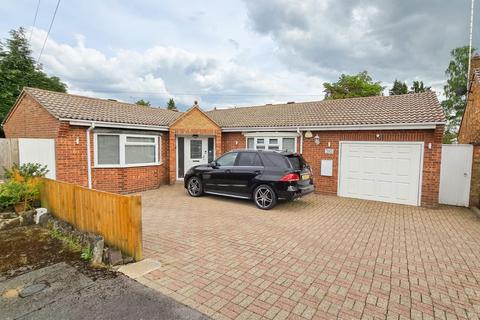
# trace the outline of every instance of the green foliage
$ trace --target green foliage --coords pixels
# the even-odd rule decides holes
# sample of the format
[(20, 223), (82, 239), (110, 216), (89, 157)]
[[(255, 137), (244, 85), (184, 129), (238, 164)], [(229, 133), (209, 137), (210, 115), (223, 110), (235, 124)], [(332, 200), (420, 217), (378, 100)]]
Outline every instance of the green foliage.
[(392, 87), (389, 91), (389, 94), (392, 95), (398, 95), (407, 94), (408, 92), (408, 88), (406, 83), (395, 79), (394, 83)]
[(50, 236), (54, 239), (56, 239), (62, 241), (64, 245), (68, 247), (70, 250), (78, 252), (78, 251), (82, 251), (82, 247), (80, 243), (74, 238), (70, 236), (63, 234), (60, 230), (56, 229), (52, 229), (50, 232)]
[(93, 257), (93, 249), (91, 245), (90, 244), (82, 248), (81, 257), (83, 259), (87, 261), (90, 261)]
[(44, 177), (49, 171), (46, 165), (42, 165), (38, 163), (26, 163), (21, 165), (15, 164), (9, 169), (5, 167), (5, 177), (8, 179), (14, 179), (17, 174), (21, 176), (24, 180), (28, 180), (35, 177)]
[(445, 72), (447, 78), (447, 83), (444, 87), (444, 94), (446, 98), (442, 103), (447, 119), (447, 124), (444, 138), (448, 139), (445, 143), (449, 143), (456, 138), (458, 128), (466, 103), (468, 63), (469, 55), (474, 53), (476, 50), (474, 47), (470, 53), (468, 45), (456, 48), (451, 51), (451, 60)]
[(175, 102), (173, 98), (170, 98), (167, 104), (167, 110), (176, 110), (176, 106)]
[(2, 122), (24, 87), (33, 87), (61, 92), (66, 92), (66, 86), (58, 77), (46, 75), (36, 63), (32, 56), (30, 46), (26, 37), (24, 27), (19, 29), (10, 31), (10, 38), (6, 39), (6, 42), (0, 42), (0, 122)]
[(410, 93), (421, 93), (431, 91), (431, 87), (426, 87), (423, 82), (424, 81), (413, 81), (413, 82)]
[(143, 106), (151, 106), (150, 102), (146, 100), (142, 99), (141, 99), (137, 101), (136, 100), (135, 104)]
[(19, 166), (17, 163), (9, 169), (5, 169), (5, 175), (8, 179), (6, 183), (0, 185), (0, 207), (9, 207), (21, 202), (25, 203), (27, 208), (33, 200), (38, 198), (40, 194), (39, 184), (40, 180), (39, 178), (44, 176), (48, 171), (46, 167), (37, 163), (27, 163)]
[(24, 192), (24, 188), (23, 184), (15, 181), (7, 181), (9, 182), (0, 185), (0, 208), (6, 208), (14, 206), (16, 204), (21, 202), (21, 197)]
[(382, 92), (384, 88), (379, 82), (374, 82), (366, 70), (356, 75), (348, 75), (342, 74), (337, 82), (333, 83), (324, 83), (325, 99), (338, 99), (358, 97), (378, 96), (382, 95)]

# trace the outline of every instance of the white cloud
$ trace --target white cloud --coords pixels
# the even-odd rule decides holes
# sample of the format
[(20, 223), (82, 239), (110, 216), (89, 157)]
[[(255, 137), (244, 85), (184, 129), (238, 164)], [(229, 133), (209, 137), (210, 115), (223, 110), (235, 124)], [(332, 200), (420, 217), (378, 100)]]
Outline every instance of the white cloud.
[[(141, 98), (149, 100), (155, 105), (165, 105), (166, 99), (173, 97), (184, 109), (191, 105), (194, 100), (199, 100), (205, 109), (225, 105), (244, 105), (256, 103), (276, 102), (285, 98), (282, 93), (295, 92), (292, 82), (301, 86), (303, 82), (314, 83), (307, 77), (298, 80), (294, 74), (287, 76), (282, 74), (268, 75), (248, 68), (232, 60), (225, 61), (212, 56), (196, 54), (181, 48), (164, 46), (154, 46), (143, 51), (128, 49), (120, 50), (110, 57), (96, 49), (88, 47), (86, 38), (81, 35), (75, 35), (75, 45), (60, 43), (49, 37), (41, 62), (46, 72), (59, 77), (69, 85), (69, 92), (132, 102)], [(36, 29), (33, 34), (32, 45), (34, 52), (38, 52), (46, 34), (44, 30)]]

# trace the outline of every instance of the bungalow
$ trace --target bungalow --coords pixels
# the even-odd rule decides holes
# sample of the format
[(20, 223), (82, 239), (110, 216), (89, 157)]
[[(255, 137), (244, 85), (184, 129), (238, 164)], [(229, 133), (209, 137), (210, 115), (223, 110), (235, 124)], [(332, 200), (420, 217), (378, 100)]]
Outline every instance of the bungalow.
[(431, 92), (416, 94), (281, 104), (203, 111), (196, 102), (187, 112), (181, 112), (30, 88), (25, 88), (4, 122), (4, 131), (8, 138), (49, 138), (55, 141), (56, 179), (112, 192), (127, 193), (156, 188), (163, 184), (172, 184), (181, 179), (190, 166), (208, 162), (233, 149), (286, 150), (301, 153), (313, 168), (316, 191), (335, 195), (405, 204), (433, 206), (438, 202), (442, 138), (445, 121), (444, 114), (435, 94)]

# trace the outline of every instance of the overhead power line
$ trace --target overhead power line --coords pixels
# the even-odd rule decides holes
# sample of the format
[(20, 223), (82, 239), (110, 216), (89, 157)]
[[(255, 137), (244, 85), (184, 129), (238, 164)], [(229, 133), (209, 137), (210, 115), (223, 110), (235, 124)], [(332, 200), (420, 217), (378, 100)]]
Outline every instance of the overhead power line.
[(39, 56), (37, 60), (37, 65), (39, 65), (41, 57), (43, 53), (47, 41), (52, 27), (58, 10), (59, 5), (61, 1), (62, 0), (58, 0), (57, 3), (49, 28), (46, 36), (41, 50)]
[(38, 0), (36, 9), (33, 22), (29, 38), (29, 44), (31, 41), (32, 36), (33, 32), (34, 27), (35, 29), (37, 17), (38, 13), (41, 0)]

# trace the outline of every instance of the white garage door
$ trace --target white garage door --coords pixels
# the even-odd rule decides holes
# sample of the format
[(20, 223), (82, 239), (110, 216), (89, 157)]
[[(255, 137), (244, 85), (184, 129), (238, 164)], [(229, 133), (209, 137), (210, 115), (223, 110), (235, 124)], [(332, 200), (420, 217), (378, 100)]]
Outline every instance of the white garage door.
[(339, 183), (338, 193), (340, 196), (412, 205), (420, 205), (420, 187), (423, 152), (423, 143), (350, 142), (340, 142)]

